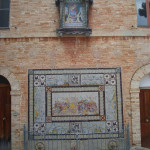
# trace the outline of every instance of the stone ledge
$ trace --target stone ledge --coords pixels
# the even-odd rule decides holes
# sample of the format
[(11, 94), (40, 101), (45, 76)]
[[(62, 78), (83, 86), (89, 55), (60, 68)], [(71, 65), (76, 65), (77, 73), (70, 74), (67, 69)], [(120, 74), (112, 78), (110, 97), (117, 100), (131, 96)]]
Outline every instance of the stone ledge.
[[(108, 32), (104, 31), (94, 30), (94, 29), (91, 25), (91, 28), (93, 28), (92, 35), (89, 36), (92, 37), (150, 37), (150, 34), (149, 29), (141, 29), (141, 30), (138, 28), (134, 30), (130, 29), (117, 31), (106, 31)], [(15, 32), (8, 30), (10, 31), (5, 31), (4, 33), (4, 31), (0, 33), (0, 39), (7, 38), (25, 38), (23, 37), (30, 38), (37, 38), (41, 37), (42, 39), (42, 37), (53, 38), (60, 37), (56, 34), (56, 30), (57, 26), (53, 31), (45, 33), (39, 32), (34, 33), (34, 35), (27, 32), (26, 33), (24, 32), (25, 33), (20, 33), (16, 31), (13, 31)], [(65, 35), (62, 37), (86, 37), (83, 35)]]

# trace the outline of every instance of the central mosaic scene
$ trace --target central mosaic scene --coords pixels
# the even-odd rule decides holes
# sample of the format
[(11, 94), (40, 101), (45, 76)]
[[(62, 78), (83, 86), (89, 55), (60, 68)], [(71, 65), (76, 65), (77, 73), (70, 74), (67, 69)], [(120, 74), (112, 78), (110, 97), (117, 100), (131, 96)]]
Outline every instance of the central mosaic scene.
[[(73, 134), (96, 133), (103, 134), (113, 133), (119, 138), (119, 131), (123, 130), (122, 98), (121, 87), (121, 68), (104, 68), (102, 69), (69, 69), (47, 70), (29, 70), (29, 131), (33, 133), (33, 138), (38, 138), (39, 135), (44, 133), (48, 138), (50, 134), (66, 134), (70, 133)], [(104, 137), (101, 134), (100, 137)]]
[(78, 116), (83, 115), (81, 116), (90, 115), (99, 115), (99, 108), (98, 97), (98, 93), (91, 92), (71, 92), (67, 93), (53, 93), (52, 96), (52, 112), (52, 116), (71, 116), (73, 115)]

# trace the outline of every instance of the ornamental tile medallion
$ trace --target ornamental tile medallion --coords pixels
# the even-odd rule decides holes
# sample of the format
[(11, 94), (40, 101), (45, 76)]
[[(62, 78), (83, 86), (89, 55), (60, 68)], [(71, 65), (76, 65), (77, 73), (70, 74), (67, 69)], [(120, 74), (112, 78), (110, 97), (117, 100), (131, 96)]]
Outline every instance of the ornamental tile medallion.
[[(119, 132), (123, 131), (123, 113), (122, 108), (121, 75), (121, 68), (97, 68), (95, 69), (68, 69), (40, 70), (42, 69), (29, 70), (29, 126), (28, 130), (33, 133), (34, 139), (38, 139), (39, 134), (45, 134), (47, 139), (54, 139), (49, 135), (52, 134), (60, 133), (66, 134), (71, 133), (71, 135), (64, 138), (72, 139), (73, 134), (82, 133), (94, 133), (103, 134), (98, 138), (102, 138), (106, 137), (106, 134), (113, 133), (117, 137), (119, 137)], [(86, 138), (84, 135), (83, 139)]]

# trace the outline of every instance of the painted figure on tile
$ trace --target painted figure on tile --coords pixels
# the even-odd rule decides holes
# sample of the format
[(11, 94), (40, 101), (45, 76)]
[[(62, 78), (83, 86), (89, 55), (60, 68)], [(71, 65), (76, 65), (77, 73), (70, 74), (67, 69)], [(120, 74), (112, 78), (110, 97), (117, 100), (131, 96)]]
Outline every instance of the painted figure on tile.
[(97, 111), (97, 106), (95, 102), (93, 101), (89, 101), (89, 102), (85, 100), (84, 101), (80, 101), (78, 104), (78, 110), (79, 114), (82, 114), (80, 115), (85, 114), (86, 115), (87, 113), (87, 115), (91, 113), (95, 113), (96, 115)]
[(92, 101), (84, 100), (78, 101), (80, 102), (76, 101), (69, 101), (66, 99), (67, 100), (59, 101), (55, 101), (55, 103), (53, 109), (53, 115), (59, 116), (66, 115), (98, 115), (98, 108), (96, 102)]
[(68, 2), (65, 6), (65, 25), (68, 26), (82, 26), (83, 19), (82, 16), (82, 4), (78, 3), (72, 3), (74, 4), (70, 3), (68, 5)]

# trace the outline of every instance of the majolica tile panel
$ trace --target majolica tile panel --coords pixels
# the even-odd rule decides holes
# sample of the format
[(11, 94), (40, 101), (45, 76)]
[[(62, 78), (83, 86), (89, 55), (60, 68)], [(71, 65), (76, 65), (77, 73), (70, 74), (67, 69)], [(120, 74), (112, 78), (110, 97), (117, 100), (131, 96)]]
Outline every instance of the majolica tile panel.
[(72, 2), (74, 3), (68, 2), (65, 3), (64, 12), (64, 19), (63, 23), (64, 27), (68, 27), (66, 28), (73, 27), (86, 27), (85, 14), (86, 13), (85, 6), (82, 6), (86, 4), (84, 4), (79, 1), (77, 2)]
[[(104, 134), (113, 133), (117, 137), (119, 136), (118, 132), (123, 130), (122, 98), (121, 87), (121, 68), (105, 68), (103, 69), (69, 69), (47, 70), (29, 70), (29, 131), (34, 133), (34, 138), (38, 138), (38, 136), (42, 133), (46, 134), (48, 139), (49, 134), (61, 133), (65, 134), (69, 133), (73, 134), (80, 133), (98, 133), (104, 135)], [(69, 140), (72, 137), (68, 137)]]
[(59, 36), (63, 36), (63, 34), (74, 34), (72, 35), (85, 34), (83, 35), (88, 36), (92, 33), (92, 29), (89, 28), (89, 19), (88, 15), (89, 11), (89, 6), (91, 6), (93, 2), (93, 0), (85, 0), (87, 1), (79, 0), (55, 0), (56, 2), (56, 4), (59, 8), (60, 18), (60, 23), (59, 27), (56, 31)]

